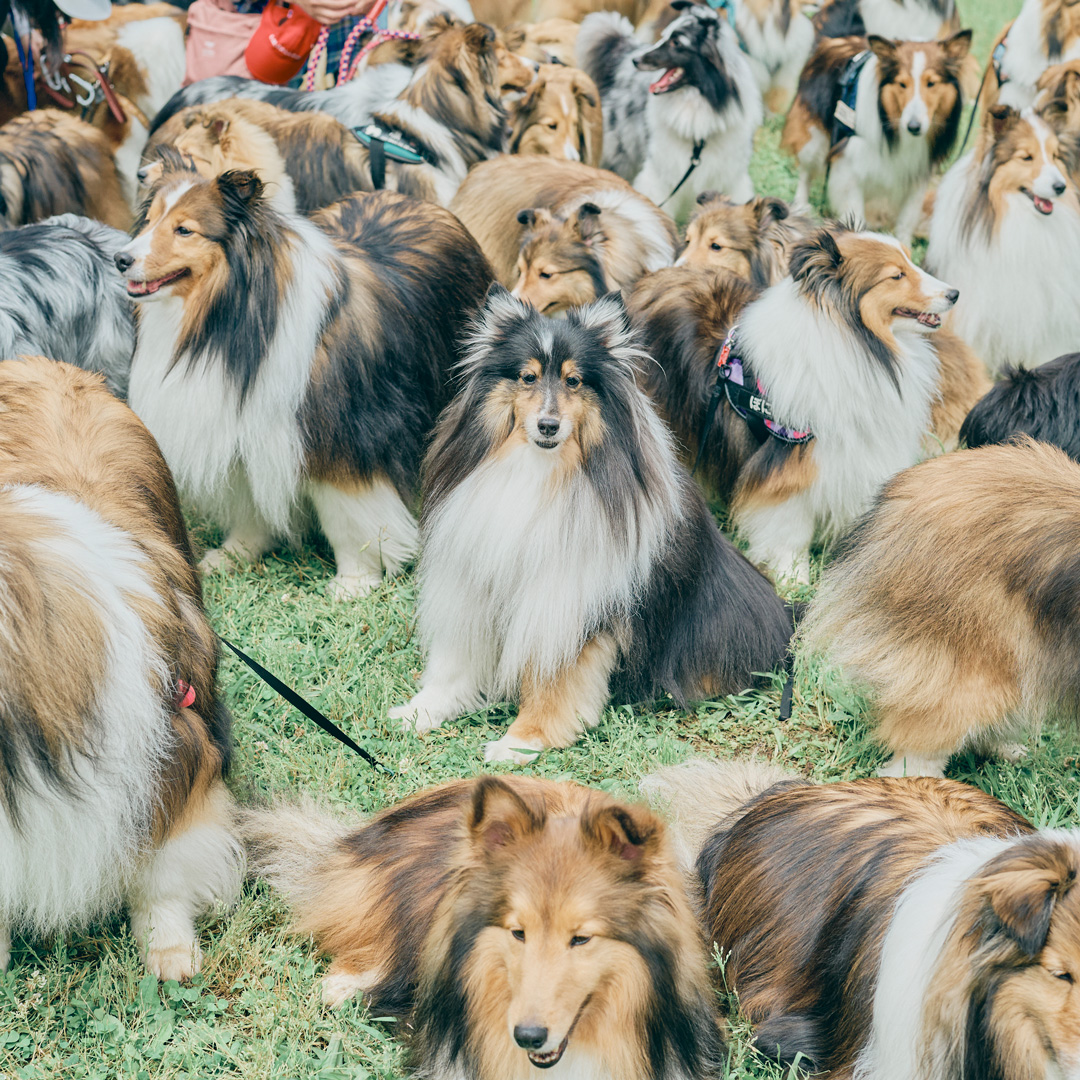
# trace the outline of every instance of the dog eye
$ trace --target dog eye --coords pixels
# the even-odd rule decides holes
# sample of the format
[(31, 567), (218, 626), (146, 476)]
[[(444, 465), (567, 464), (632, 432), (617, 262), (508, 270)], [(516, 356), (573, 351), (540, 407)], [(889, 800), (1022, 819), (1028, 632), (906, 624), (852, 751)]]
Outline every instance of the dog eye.
[(544, 280), (549, 280), (554, 276), (552, 272), (544, 271), (539, 272), (539, 277)]
[(926, 81), (927, 88), (933, 87), (937, 85), (938, 80), (932, 77), (928, 77)]
[(565, 380), (567, 387), (572, 388), (578, 387), (582, 381), (580, 377), (571, 375), (567, 377)]
[(1074, 979), (1071, 973), (1067, 971), (1056, 971), (1051, 973), (1057, 978), (1070, 984), (1074, 983)]
[(511, 931), (512, 937), (516, 940), (521, 942), (525, 942), (525, 934), (524, 930), (517, 929)]
[(555, 120), (548, 120), (544, 122), (544, 126), (551, 130), (556, 130), (558, 126), (558, 122)]
[(193, 235), (193, 230), (181, 225), (180, 226), (176, 226), (174, 231), (177, 236), (185, 237)]
[(723, 246), (715, 241), (710, 244), (711, 250), (716, 251), (723, 251)]
[(1025, 162), (1029, 162), (1033, 161), (1033, 156), (1029, 153), (1024, 153), (1020, 159)]
[(891, 280), (897, 281), (905, 278), (906, 274), (902, 271), (892, 275)]
[(530, 385), (536, 382), (537, 378), (536, 374), (532, 372), (525, 372), (521, 374), (520, 378), (523, 383)]
[(570, 940), (570, 946), (573, 947), (581, 946), (587, 943), (591, 940), (591, 936), (585, 936), (575, 935)]

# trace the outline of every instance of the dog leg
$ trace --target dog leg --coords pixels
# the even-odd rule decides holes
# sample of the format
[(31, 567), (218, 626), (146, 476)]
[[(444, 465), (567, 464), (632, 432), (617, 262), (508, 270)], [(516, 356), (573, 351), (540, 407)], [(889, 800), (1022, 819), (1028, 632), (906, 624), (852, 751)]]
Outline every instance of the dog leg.
[(904, 201), (897, 217), (894, 234), (899, 241), (906, 246), (910, 247), (915, 231), (921, 219), (927, 184), (917, 184)]
[(357, 973), (349, 970), (339, 959), (335, 959), (321, 981), (322, 998), (325, 1004), (333, 1008), (339, 1007), (346, 1001), (356, 996), (365, 996), (378, 985), (382, 977), (378, 970), (370, 970)]
[(522, 682), (521, 701), (517, 718), (502, 738), (487, 745), (485, 761), (509, 761), (528, 764), (542, 748), (571, 746), (580, 736), (583, 726), (596, 726), (609, 697), (609, 679), (617, 658), (617, 646), (611, 635), (601, 634), (587, 643), (574, 664), (549, 681), (540, 681), (527, 674)]
[(791, 578), (800, 583), (808, 583), (810, 576), (809, 549), (815, 533), (815, 517), (808, 494), (802, 493), (781, 502), (769, 505), (744, 504), (736, 509), (735, 522), (738, 531), (749, 543), (748, 557), (755, 563), (766, 568), (778, 577)]
[(948, 761), (948, 755), (942, 757), (926, 756), (910, 753), (898, 752), (877, 771), (877, 775), (883, 777), (907, 777), (920, 776), (943, 777), (945, 767)]
[(139, 870), (128, 897), (132, 933), (139, 944), (147, 968), (161, 980), (190, 978), (201, 967), (201, 951), (195, 936), (194, 917), (218, 903), (232, 903), (237, 897), (243, 874), (243, 852), (231, 829), (232, 801), (220, 779), (194, 806), (186, 807), (183, 818), (157, 850), (153, 852)]
[(335, 599), (346, 599), (364, 595), (381, 584), (384, 567), (388, 576), (393, 576), (415, 557), (418, 545), (418, 530), (415, 520), (392, 485), (383, 478), (374, 478), (354, 491), (346, 491), (331, 484), (311, 481), (308, 490), (323, 532), (334, 551), (337, 573), (330, 586)]
[(233, 526), (221, 547), (207, 551), (198, 565), (205, 574), (228, 564), (233, 559), (244, 562), (257, 560), (272, 547), (274, 540), (273, 533), (252, 509), (242, 520), (238, 520)]
[(0, 972), (5, 971), (10, 963), (11, 949), (11, 941), (10, 930), (7, 925), (0, 923)]
[(421, 690), (407, 703), (391, 709), (388, 714), (390, 719), (400, 720), (403, 731), (420, 733), (440, 727), (443, 723), (476, 709), (484, 702), (471, 661), (467, 654), (452, 643), (449, 648), (444, 644), (433, 648), (423, 674)]

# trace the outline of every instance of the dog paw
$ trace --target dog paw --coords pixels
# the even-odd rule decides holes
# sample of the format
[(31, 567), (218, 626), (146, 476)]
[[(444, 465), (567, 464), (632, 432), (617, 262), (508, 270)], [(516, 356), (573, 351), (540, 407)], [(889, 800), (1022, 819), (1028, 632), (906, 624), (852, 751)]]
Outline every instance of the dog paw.
[(507, 761), (516, 764), (528, 764), (534, 762), (544, 748), (544, 744), (537, 740), (522, 739), (509, 734), (498, 740), (487, 743), (483, 760), (487, 762)]
[(201, 949), (195, 941), (191, 941), (162, 947), (151, 946), (147, 951), (145, 961), (147, 969), (161, 981), (175, 980), (180, 981), (190, 978), (200, 970), (202, 959)]
[(948, 758), (934, 758), (896, 754), (877, 771), (878, 777), (891, 777), (898, 778), (924, 776), (935, 777), (944, 777), (944, 770)]
[(321, 991), (324, 1004), (332, 1008), (338, 1008), (345, 1002), (359, 995), (362, 996), (376, 984), (377, 979), (373, 979), (371, 973), (356, 974), (345, 972), (329, 972), (321, 980)]
[(414, 704), (415, 700), (389, 710), (388, 715), (390, 719), (401, 721), (401, 728), (405, 733), (413, 732), (418, 734), (439, 728), (446, 717), (426, 708), (421, 704)]
[(374, 573), (354, 575), (342, 575), (338, 573), (329, 584), (329, 591), (332, 598), (338, 601), (343, 601), (361, 598), (382, 584), (382, 575)]
[(998, 744), (995, 748), (995, 754), (1001, 759), (1006, 762), (1015, 764), (1021, 762), (1029, 756), (1029, 749), (1025, 746), (1017, 743), (1009, 742)]
[(10, 952), (11, 943), (9, 931), (4, 927), (0, 927), (0, 972), (5, 971), (10, 963), (11, 951)]
[(229, 563), (229, 555), (222, 547), (208, 550), (198, 564), (199, 569), (204, 573), (210, 573)]

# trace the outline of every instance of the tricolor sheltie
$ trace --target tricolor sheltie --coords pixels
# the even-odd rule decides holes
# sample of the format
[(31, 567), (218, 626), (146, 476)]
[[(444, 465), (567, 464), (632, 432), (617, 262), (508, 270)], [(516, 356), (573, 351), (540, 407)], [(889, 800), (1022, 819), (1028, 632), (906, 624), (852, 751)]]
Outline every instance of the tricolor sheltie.
[(245, 831), (255, 866), (290, 902), (297, 931), (311, 934), (333, 961), (323, 981), (323, 996), (333, 1005), (362, 993), (375, 1016), (404, 1016), (412, 1029), (407, 1058), (412, 1074), (434, 1080), (529, 1080), (544, 1068), (557, 1080), (708, 1080), (721, 1074), (725, 1053), (706, 972), (703, 943), (661, 821), (642, 806), (627, 805), (576, 784), (517, 777), (480, 777), (424, 791), (362, 824), (346, 825), (303, 807), (248, 814)]
[(1031, 370), (1020, 367), (1006, 367), (991, 390), (971, 410), (960, 431), (960, 438), (969, 447), (1007, 443), (1023, 435), (1058, 446), (1080, 463), (1080, 351), (1062, 356)]
[[(794, 203), (808, 208), (811, 181), (827, 173), (827, 199), (836, 216), (857, 221), (872, 219), (876, 225), (889, 226), (903, 243), (910, 243), (922, 212), (927, 187), (935, 169), (945, 164), (956, 142), (963, 108), (962, 76), (971, 41), (971, 30), (963, 30), (940, 42), (896, 41), (876, 36), (821, 39), (800, 76), (798, 93), (784, 126), (782, 145), (796, 158), (800, 174)], [(853, 59), (868, 53), (856, 77), (854, 99), (844, 101), (843, 83)], [(838, 108), (849, 110), (845, 128), (838, 128), (835, 115)]]
[(97, 376), (38, 356), (0, 365), (0, 652), (0, 969), (9, 961), (12, 931), (36, 935), (62, 932), (125, 907), (148, 969), (163, 979), (185, 978), (201, 964), (193, 919), (204, 911), (236, 897), (242, 875), (242, 853), (233, 836), (232, 802), (221, 778), (230, 756), (229, 716), (216, 691), (218, 643), (204, 616), (201, 592), (174, 486), (154, 440), (129, 410), (109, 393)]
[(1075, 563), (1080, 537), (1080, 467), (1057, 448), (1025, 439), (1022, 445), (988, 446), (928, 461), (897, 476), (884, 490), (876, 506), (844, 543), (826, 574), (803, 629), (809, 651), (826, 654), (870, 692), (879, 739), (893, 753), (885, 774), (941, 774), (951, 754), (965, 750), (1016, 756), (1015, 737), (1048, 715), (1074, 716), (1080, 693), (1080, 649), (1076, 633), (1080, 594)]
[(702, 269), (726, 269), (761, 289), (775, 284), (788, 274), (791, 251), (797, 241), (815, 230), (809, 219), (792, 211), (791, 207), (780, 198), (759, 196), (746, 203), (737, 203), (718, 192), (708, 191), (699, 195), (694, 213), (686, 227), (686, 246), (674, 265)]
[(508, 698), (519, 701), (518, 717), (505, 736), (487, 748), (488, 760), (529, 760), (543, 748), (571, 745), (585, 727), (597, 724), (611, 694), (628, 701), (651, 700), (664, 691), (680, 702), (737, 692), (783, 661), (791, 631), (790, 615), (769, 584), (718, 530), (696, 485), (676, 461), (670, 434), (634, 381), (641, 356), (616, 297), (568, 313), (566, 321), (549, 321), (496, 286), (473, 334), (462, 372), (463, 388), (441, 417), (424, 465), (423, 551), (419, 567), (418, 629), (428, 655), (419, 694), (390, 714), (422, 732), (484, 705)]
[(229, 532), (222, 548), (206, 556), (206, 566), (218, 565), (227, 554), (256, 559), (280, 537), (296, 535), (309, 507), (334, 551), (338, 571), (332, 587), (339, 597), (366, 592), (413, 557), (417, 528), (408, 507), (426, 437), (448, 395), (447, 382), (461, 329), (482, 299), (491, 274), (479, 249), (454, 217), (437, 206), (388, 192), (354, 196), (308, 219), (279, 213), (264, 199), (262, 184), (253, 172), (230, 172), (209, 181), (190, 169), (169, 161), (147, 205), (136, 237), (115, 259), (139, 308), (138, 338), (129, 390), (132, 406), (155, 435), (182, 491)]
[(969, 344), (993, 372), (1008, 364), (1033, 366), (1075, 349), (1080, 341), (1080, 310), (1073, 285), (1080, 277), (1080, 207), (1075, 186), (1068, 181), (1060, 139), (1031, 109), (1021, 113), (999, 104), (990, 109), (978, 145), (952, 167), (942, 181), (935, 200), (926, 265), (962, 290), (965, 299), (949, 324)]
[[(629, 311), (657, 365), (643, 367), (643, 383), (689, 454), (699, 456), (706, 477), (731, 504), (732, 517), (755, 563), (803, 580), (809, 575), (809, 549), (814, 539), (841, 536), (868, 507), (881, 486), (893, 474), (920, 459), (928, 431), (939, 431), (944, 443), (954, 442), (966, 413), (988, 387), (985, 374), (962, 341), (938, 328), (957, 298), (956, 290), (915, 267), (905, 249), (892, 237), (831, 226), (820, 229), (793, 247), (789, 275), (761, 293), (727, 272), (671, 268), (644, 278), (631, 298)], [(756, 386), (768, 401), (778, 432), (756, 431), (722, 395), (715, 412), (715, 423), (699, 455), (700, 434), (717, 377), (717, 357), (730, 334), (729, 360), (741, 360), (742, 385)]]
[(604, 163), (678, 220), (689, 216), (697, 193), (706, 188), (719, 189), (738, 201), (748, 201), (754, 194), (749, 168), (754, 134), (764, 118), (761, 95), (746, 57), (726, 16), (703, 4), (674, 0), (672, 7), (681, 12), (654, 46), (642, 47), (627, 19), (606, 11), (586, 17), (576, 42), (579, 65), (591, 75), (600, 90), (604, 113)]
[(1074, 1078), (1080, 1067), (1080, 1000), (1073, 986), (1080, 974), (1080, 831), (1035, 828), (1000, 801), (970, 786), (940, 779), (872, 779), (818, 786), (769, 766), (703, 762), (661, 771), (645, 785), (697, 833), (707, 832), (696, 867), (705, 895), (705, 933), (727, 959), (723, 976), (755, 1028), (758, 1049), (807, 1070), (846, 1080), (1040, 1080)]

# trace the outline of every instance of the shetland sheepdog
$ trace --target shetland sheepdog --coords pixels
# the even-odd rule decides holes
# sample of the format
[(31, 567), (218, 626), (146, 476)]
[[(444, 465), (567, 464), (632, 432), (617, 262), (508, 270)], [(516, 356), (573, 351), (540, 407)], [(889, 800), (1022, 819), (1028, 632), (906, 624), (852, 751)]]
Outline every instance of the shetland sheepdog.
[[(935, 401), (948, 402), (946, 440), (954, 441), (965, 414), (989, 386), (975, 359), (959, 340), (938, 327), (957, 299), (957, 291), (916, 267), (903, 247), (892, 237), (832, 226), (821, 228), (792, 249), (790, 275), (761, 293), (729, 273), (673, 268), (645, 277), (631, 297), (630, 312), (656, 365), (643, 368), (643, 384), (690, 454), (698, 456), (708, 480), (731, 503), (732, 519), (749, 546), (751, 560), (781, 574), (808, 579), (810, 543), (843, 534), (868, 507), (884, 481), (920, 458), (925, 434), (947, 419), (935, 414)], [(780, 433), (757, 432), (722, 398), (708, 440), (699, 455), (699, 434), (717, 375), (717, 356), (735, 325), (730, 350), (767, 398)]]
[(680, 220), (689, 216), (697, 193), (706, 188), (720, 189), (738, 201), (747, 201), (755, 194), (749, 172), (754, 133), (764, 120), (761, 95), (747, 59), (726, 16), (708, 6), (685, 0), (673, 0), (672, 7), (680, 13), (653, 47), (642, 47), (627, 19), (610, 13), (593, 14), (584, 20), (577, 42), (578, 65), (590, 74), (600, 90), (604, 112), (604, 165), (632, 182), (638, 190)]
[(130, 240), (127, 234), (84, 218), (65, 215), (36, 224), (0, 231), (0, 294), (5, 299), (0, 308), (0, 359), (11, 359), (23, 355), (43, 355), (103, 374), (110, 389), (120, 397), (126, 396), (134, 339), (133, 308), (122, 283), (116, 278), (113, 255)]
[(661, 821), (644, 807), (618, 803), (609, 796), (571, 783), (491, 776), (458, 781), (420, 793), (364, 823), (344, 824), (302, 807), (247, 814), (245, 830), (256, 868), (290, 901), (296, 930), (313, 936), (333, 960), (323, 982), (323, 997), (332, 1004), (363, 993), (375, 1015), (407, 1017), (411, 1033), (407, 1060), (413, 1074), (437, 1080), (528, 1080), (538, 1068), (575, 1080), (678, 1080), (719, 1077), (726, 1052), (714, 1010), (701, 937)]
[(884, 490), (874, 509), (843, 544), (836, 560), (827, 570), (805, 626), (807, 648), (832, 657), (852, 679), (866, 686), (874, 703), (878, 737), (892, 753), (886, 775), (941, 774), (951, 754), (967, 749), (1016, 755), (1010, 737), (1057, 711), (1073, 716), (1080, 688), (1077, 675), (1075, 556), (1080, 533), (1080, 467), (1057, 448), (1025, 439), (1021, 445), (984, 447), (926, 462), (897, 476)]
[(935, 200), (926, 265), (964, 291), (965, 301), (952, 318), (951, 326), (995, 372), (1007, 364), (1033, 366), (1075, 349), (1080, 337), (1080, 311), (1072, 284), (1080, 278), (1080, 204), (1076, 187), (1068, 181), (1060, 141), (1044, 121), (1029, 110), (1021, 113), (1002, 105), (991, 107), (978, 145), (951, 168), (942, 181)]
[(814, 46), (815, 32), (808, 10), (810, 6), (805, 0), (750, 0), (735, 5), (735, 24), (741, 46), (747, 54), (751, 68), (767, 109), (774, 115), (783, 114), (790, 105), (797, 87), (799, 75)]
[(15, 226), (28, 224), (61, 214), (85, 216), (126, 232), (131, 223), (131, 216), (108, 140), (102, 132), (74, 117), (54, 109), (41, 109), (22, 114), (0, 127), (0, 221)]
[(1049, 66), (1080, 59), (1080, 11), (1075, 0), (1025, 0), (1015, 21), (1006, 26), (994, 43), (991, 62), (984, 77), (981, 98), (984, 108), (1000, 103), (1020, 110), (1030, 107), (1035, 101), (1040, 77)]
[(598, 89), (590, 77), (579, 69), (549, 63), (540, 65), (535, 78), (522, 99), (510, 109), (510, 124), (509, 151), (515, 154), (541, 154), (598, 167), (601, 163), (603, 120)]
[[(480, 244), (499, 282), (510, 289), (523, 277), (522, 256), (527, 236), (537, 233), (537, 222), (543, 220), (547, 228), (541, 250), (550, 257), (540, 269), (552, 276), (540, 279), (547, 287), (585, 296), (585, 302), (637, 280), (645, 272), (672, 264), (676, 255), (677, 233), (672, 219), (619, 177), (607, 171), (553, 158), (513, 155), (500, 157), (473, 168), (450, 208)], [(571, 236), (579, 208), (588, 202), (599, 208), (601, 232), (593, 231), (590, 246)], [(583, 281), (587, 274), (594, 284)], [(565, 275), (568, 285), (559, 283)]]
[(611, 693), (625, 701), (649, 700), (666, 691), (679, 703), (739, 691), (782, 662), (791, 633), (791, 617), (769, 583), (718, 530), (698, 488), (677, 462), (669, 433), (634, 380), (641, 355), (616, 296), (569, 312), (565, 321), (549, 321), (495, 285), (463, 362), (463, 387), (440, 419), (424, 465), (423, 550), (419, 566), (418, 629), (428, 654), (419, 694), (390, 715), (423, 732), (493, 700), (517, 699), (519, 715), (504, 737), (488, 745), (486, 759), (528, 761), (546, 747), (568, 746), (598, 721)]
[(1020, 367), (1006, 367), (996, 384), (971, 410), (960, 431), (960, 438), (970, 448), (1013, 441), (1023, 435), (1057, 446), (1080, 463), (1080, 352), (1065, 355), (1031, 370)]
[[(810, 182), (828, 172), (826, 196), (834, 213), (846, 219), (868, 221), (868, 205), (875, 224), (891, 228), (902, 242), (909, 245), (922, 213), (927, 188), (934, 171), (945, 163), (956, 144), (964, 103), (962, 76), (971, 41), (971, 30), (963, 30), (940, 42), (896, 41), (876, 36), (820, 40), (801, 75), (797, 96), (783, 128), (782, 144), (796, 159), (800, 170), (795, 204), (808, 208)], [(853, 59), (868, 52), (856, 77), (854, 102), (844, 100), (843, 83)], [(837, 106), (849, 108), (850, 120), (843, 136), (834, 142)]]
[(697, 762), (661, 772), (649, 784), (656, 796), (676, 808), (681, 819), (711, 826), (696, 866), (704, 892), (705, 933), (726, 957), (725, 983), (737, 991), (741, 1010), (754, 1023), (759, 1050), (815, 1073), (872, 1080), (944, 1080), (984, 1077), (1006, 1080), (1075, 1076), (1080, 1057), (1080, 1001), (1072, 988), (1080, 963), (1080, 831), (1034, 828), (1009, 807), (972, 786), (939, 779), (867, 779), (821, 786), (761, 765)]
[(410, 560), (416, 548), (416, 524), (406, 505), (416, 478), (424, 441), (447, 394), (446, 383), (465, 318), (481, 301), (491, 276), (485, 259), (461, 225), (445, 210), (389, 192), (355, 196), (308, 219), (279, 213), (268, 203), (255, 173), (233, 171), (208, 181), (193, 170), (166, 160), (166, 171), (145, 208), (135, 239), (115, 257), (140, 314), (129, 392), (132, 406), (155, 434), (183, 492), (228, 530), (225, 544), (203, 560), (209, 569), (231, 555), (256, 559), (280, 537), (295, 535), (309, 506), (333, 549), (338, 571), (331, 589), (342, 597), (364, 593)]
[(740, 205), (721, 193), (709, 191), (699, 195), (694, 213), (686, 227), (686, 246), (674, 265), (702, 269), (726, 269), (761, 289), (775, 284), (788, 274), (791, 249), (795, 243), (815, 229), (809, 219), (795, 212), (780, 198), (759, 196)]
[(536, 23), (513, 23), (500, 32), (500, 38), (512, 52), (537, 65), (561, 65), (573, 68), (576, 62), (575, 56), (576, 42), (579, 26), (577, 22), (561, 18), (552, 18)]
[(1058, 138), (1061, 159), (1074, 185), (1080, 187), (1080, 59), (1046, 69), (1039, 81), (1038, 92), (1034, 108), (1037, 115), (1054, 131)]
[(839, 37), (874, 34), (897, 40), (933, 41), (957, 31), (960, 27), (955, 0), (826, 0), (815, 15), (813, 20), (816, 31), (821, 37)]
[(0, 633), (5, 643), (0, 662), (0, 969), (9, 963), (11, 931), (51, 935), (125, 907), (148, 969), (162, 979), (186, 978), (201, 964), (193, 918), (238, 894), (243, 854), (232, 833), (232, 802), (221, 780), (230, 755), (229, 715), (216, 693), (218, 643), (205, 618), (200, 588), (172, 478), (153, 440), (131, 412), (103, 387), (99, 376), (40, 357), (0, 362)]

